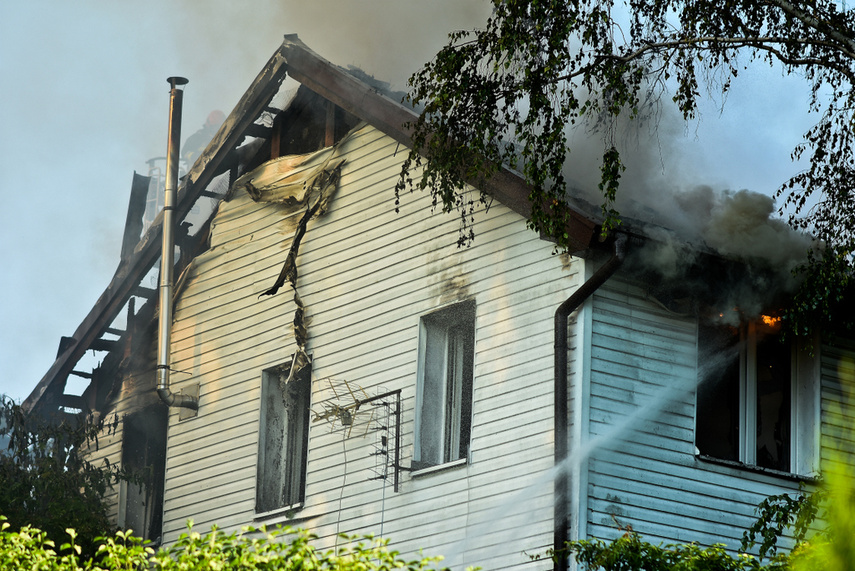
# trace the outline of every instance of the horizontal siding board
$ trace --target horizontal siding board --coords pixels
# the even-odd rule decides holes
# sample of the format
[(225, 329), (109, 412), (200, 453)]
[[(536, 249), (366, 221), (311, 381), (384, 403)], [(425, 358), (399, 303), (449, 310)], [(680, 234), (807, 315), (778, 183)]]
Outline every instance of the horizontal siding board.
[[(694, 543), (704, 546), (709, 546), (715, 544), (724, 544), (734, 549), (738, 546), (741, 540), (741, 534), (735, 534), (736, 526), (722, 526), (724, 532), (717, 527), (706, 531), (688, 530), (670, 523), (661, 523), (669, 518), (667, 513), (658, 518), (649, 518), (647, 512), (629, 514), (620, 518), (621, 525), (630, 527), (634, 530), (643, 530), (644, 540), (654, 544), (663, 543), (667, 544)], [(589, 530), (592, 536), (608, 540), (616, 539), (624, 534), (625, 530), (618, 528), (612, 517), (607, 514), (595, 522), (591, 522)]]
[(197, 481), (204, 482), (207, 477), (213, 474), (218, 474), (228, 466), (254, 466), (256, 462), (257, 452), (254, 447), (245, 446), (243, 447), (233, 447), (205, 454), (191, 455), (182, 461), (181, 465), (167, 465), (167, 481), (172, 491), (171, 477), (180, 477), (189, 473), (196, 473)]
[[(717, 521), (726, 522), (731, 512), (752, 516), (759, 501), (768, 488), (769, 482), (764, 483), (747, 481), (743, 487), (734, 482), (729, 486), (720, 484), (713, 478), (700, 479), (700, 473), (694, 465), (682, 466), (667, 473), (661, 471), (661, 465), (648, 467), (651, 461), (643, 462), (636, 456), (621, 456), (609, 462), (614, 466), (605, 466), (606, 460), (597, 460), (595, 466), (603, 471), (603, 477), (592, 485), (593, 489), (611, 489), (611, 494), (627, 498), (624, 482), (617, 474), (626, 460), (632, 460), (635, 473), (638, 480), (637, 488), (633, 492), (632, 499), (644, 497), (649, 501), (661, 498), (663, 488), (688, 493), (677, 496), (674, 502), (674, 506), (691, 505), (708, 512)], [(700, 502), (685, 502), (688, 497), (701, 498)], [(798, 490), (798, 484), (788, 486), (788, 491)], [(675, 509), (673, 513), (682, 513), (682, 509)]]
[(617, 347), (609, 347), (594, 345), (591, 350), (592, 358), (597, 360), (595, 372), (602, 372), (610, 376), (618, 376), (631, 380), (646, 381), (650, 383), (655, 383), (664, 378), (673, 378), (682, 380), (686, 382), (687, 377), (690, 379), (695, 376), (695, 364), (668, 361), (666, 358), (667, 354), (666, 350), (657, 351), (657, 355), (650, 357), (647, 350), (644, 355), (633, 354), (631, 346)]
[(232, 503), (238, 498), (244, 501), (255, 500), (255, 486), (254, 478), (234, 478), (229, 481), (216, 480), (212, 478), (206, 480), (201, 487), (205, 494), (199, 494), (199, 484), (195, 486), (195, 493), (191, 493), (180, 488), (176, 489), (164, 503), (164, 510), (169, 511), (187, 510), (206, 511), (205, 506), (218, 506), (225, 502)]
[[(175, 444), (174, 453), (184, 456), (189, 456), (201, 458), (208, 454), (207, 450), (226, 450), (232, 448), (242, 448), (257, 445), (258, 417), (256, 413), (248, 416), (255, 417), (255, 422), (246, 423), (244, 415), (235, 417), (239, 422), (220, 421), (229, 428), (212, 432), (203, 429), (193, 432), (185, 432), (182, 442)], [(256, 401), (255, 406), (249, 409), (254, 412), (259, 407)]]
[[(412, 262), (428, 258), (428, 262), (436, 266), (453, 266), (446, 261), (450, 254), (452, 260), (463, 262), (466, 269), (480, 269), (498, 262), (506, 263), (510, 267), (518, 266), (523, 267), (532, 263), (543, 264), (527, 255), (531, 249), (525, 243), (509, 245), (501, 251), (501, 255), (473, 259), (466, 254), (467, 250), (456, 250), (449, 252), (448, 245), (438, 241), (425, 241), (424, 234), (416, 228), (409, 228), (383, 237), (383, 245), (372, 250), (365, 264), (355, 273), (346, 249), (341, 249), (341, 241), (335, 244), (335, 250), (326, 255), (319, 253), (317, 262), (304, 264), (305, 271), (320, 280), (319, 291), (324, 293), (335, 287), (341, 271), (360, 274), (349, 288), (354, 295), (364, 291), (370, 286), (393, 286), (399, 279), (406, 280), (401, 271), (413, 271)], [(479, 235), (479, 245), (487, 249), (495, 243), (505, 244), (506, 237), (501, 241), (491, 239), (493, 234), (499, 235), (504, 228), (500, 227), (494, 232), (487, 232), (486, 236)], [(337, 305), (344, 304), (344, 300), (334, 300)], [(392, 284), (388, 282), (391, 276), (397, 277)], [(397, 254), (399, 250), (403, 250), (403, 255)], [(529, 245), (533, 238), (528, 237)]]
[[(664, 475), (679, 478), (683, 487), (676, 486), (674, 490), (692, 493), (698, 490), (704, 490), (710, 483), (726, 494), (743, 492), (755, 495), (761, 499), (769, 495), (768, 491), (771, 487), (778, 486), (785, 492), (798, 489), (798, 483), (790, 480), (785, 480), (764, 472), (726, 465), (705, 462), (694, 457), (673, 450), (669, 455), (662, 451), (657, 451), (658, 458), (634, 448), (621, 450), (617, 459), (613, 457), (614, 452), (602, 452), (593, 456), (591, 461), (592, 469), (596, 468), (604, 471), (619, 470), (621, 466), (631, 465), (636, 475), (641, 474), (646, 478), (656, 479)], [(603, 463), (598, 467), (597, 462)]]
[[(424, 293), (414, 292), (412, 286), (423, 279), (423, 270), (415, 269), (410, 271), (414, 278), (410, 281), (396, 282), (393, 291), (375, 291), (367, 292), (352, 305), (344, 304), (339, 312), (328, 314), (319, 311), (312, 313), (313, 317), (328, 323), (335, 323), (340, 338), (345, 338), (353, 328), (366, 329), (363, 325), (377, 327), (401, 321), (409, 315), (411, 327), (417, 327), (419, 315), (433, 308), (426, 304), (420, 308), (415, 295), (424, 295)], [(532, 290), (537, 287), (537, 276), (529, 282), (525, 281), (519, 284), (520, 289), (529, 286)], [(314, 294), (308, 294), (303, 297), (307, 305), (311, 307)], [(539, 292), (532, 291), (532, 297), (537, 297)], [(429, 301), (422, 296), (423, 303)], [(465, 275), (465, 267), (460, 273)], [(365, 308), (354, 310), (354, 307)]]
[[(256, 467), (255, 463), (246, 463), (228, 470), (224, 470), (218, 474), (212, 476), (205, 481), (206, 485), (214, 488), (227, 483), (238, 480), (246, 482), (251, 482), (254, 488), (255, 483)], [(170, 475), (170, 481), (177, 495), (180, 495), (182, 489), (186, 490), (191, 493), (194, 493), (199, 485), (197, 475), (192, 472), (181, 475)]]

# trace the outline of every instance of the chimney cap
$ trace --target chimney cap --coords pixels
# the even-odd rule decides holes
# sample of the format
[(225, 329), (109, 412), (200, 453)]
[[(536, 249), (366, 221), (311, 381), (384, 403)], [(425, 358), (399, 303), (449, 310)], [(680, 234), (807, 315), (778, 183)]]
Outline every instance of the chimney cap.
[(186, 78), (177, 76), (167, 78), (167, 81), (173, 89), (180, 86), (186, 85), (190, 81)]

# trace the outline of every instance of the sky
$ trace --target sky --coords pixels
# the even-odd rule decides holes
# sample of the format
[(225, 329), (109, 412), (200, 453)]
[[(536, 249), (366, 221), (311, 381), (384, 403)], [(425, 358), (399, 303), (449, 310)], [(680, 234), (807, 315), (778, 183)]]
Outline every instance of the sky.
[[(0, 241), (0, 393), (22, 402), (53, 363), (61, 336), (71, 336), (109, 283), (117, 267), (133, 172), (147, 173), (146, 159), (165, 154), (168, 104), (168, 76), (184, 76), (190, 81), (184, 90), (183, 139), (201, 127), (212, 110), (230, 111), (286, 35), (295, 33), (314, 51), (338, 65), (356, 65), (403, 91), (407, 77), (444, 45), (447, 33), (485, 21), (491, 7), (483, 0), (170, 0), (123, 2), (100, 0), (3, 0), (0, 7)], [(746, 188), (769, 195), (796, 170), (788, 155), (813, 119), (805, 114), (808, 91), (799, 78), (782, 78), (778, 71), (763, 69), (742, 73), (721, 113), (717, 101), (704, 108), (701, 120), (688, 126), (674, 122), (663, 126), (656, 141), (658, 178), (677, 187), (704, 184), (735, 190)]]

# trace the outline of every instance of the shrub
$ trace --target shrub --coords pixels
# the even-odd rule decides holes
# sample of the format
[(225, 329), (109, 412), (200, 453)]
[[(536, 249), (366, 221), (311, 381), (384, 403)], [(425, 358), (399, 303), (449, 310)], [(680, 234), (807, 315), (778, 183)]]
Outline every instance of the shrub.
[(94, 539), (112, 532), (114, 528), (109, 521), (103, 499), (105, 492), (117, 479), (124, 477), (116, 467), (108, 465), (94, 465), (86, 460), (83, 451), (96, 444), (97, 433), (103, 427), (90, 419), (67, 417), (55, 422), (32, 415), (25, 415), (20, 407), (3, 396), (0, 400), (0, 438), (5, 437), (10, 442), (5, 450), (0, 451), (0, 513), (6, 517), (9, 525), (16, 530), (28, 525), (36, 527), (45, 533), (48, 539), (58, 543), (67, 538), (65, 529), (72, 528), (76, 530), (78, 543), (85, 554), (94, 554)]
[(311, 542), (315, 537), (306, 531), (292, 528), (278, 528), (272, 531), (248, 527), (236, 533), (226, 534), (215, 527), (210, 533), (203, 535), (193, 530), (191, 521), (186, 532), (173, 544), (156, 552), (130, 532), (119, 531), (114, 536), (101, 539), (93, 559), (87, 560), (81, 556), (81, 547), (75, 544), (75, 532), (69, 528), (70, 541), (56, 549), (54, 542), (42, 531), (27, 525), (19, 531), (12, 531), (8, 522), (0, 519), (0, 569), (23, 569), (61, 571), (128, 571), (148, 568), (160, 571), (173, 571), (197, 569), (229, 571), (249, 571), (253, 570), (350, 571), (388, 570), (423, 571), (438, 560), (431, 558), (407, 561), (399, 557), (399, 553), (389, 549), (387, 540), (341, 536), (347, 541), (341, 546), (325, 552), (316, 551)]

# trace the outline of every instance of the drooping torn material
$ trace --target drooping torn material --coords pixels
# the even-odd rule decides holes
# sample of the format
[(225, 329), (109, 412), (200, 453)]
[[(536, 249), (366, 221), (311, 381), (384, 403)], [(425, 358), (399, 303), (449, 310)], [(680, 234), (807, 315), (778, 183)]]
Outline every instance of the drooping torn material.
[(271, 160), (239, 178), (235, 183), (233, 191), (244, 189), (255, 202), (277, 203), (306, 209), (295, 230), (287, 256), (279, 275), (273, 285), (258, 296), (275, 295), (285, 282), (289, 282), (294, 293), (295, 310), (293, 328), (297, 348), (288, 377), (289, 381), (312, 361), (306, 352), (308, 333), (304, 319), (305, 309), (297, 288), (298, 271), (296, 262), (301, 241), (306, 232), (309, 221), (314, 217), (323, 215), (338, 188), (341, 168), (346, 160), (340, 156), (342, 148), (349, 138), (349, 134), (336, 145), (311, 154), (287, 156)]

